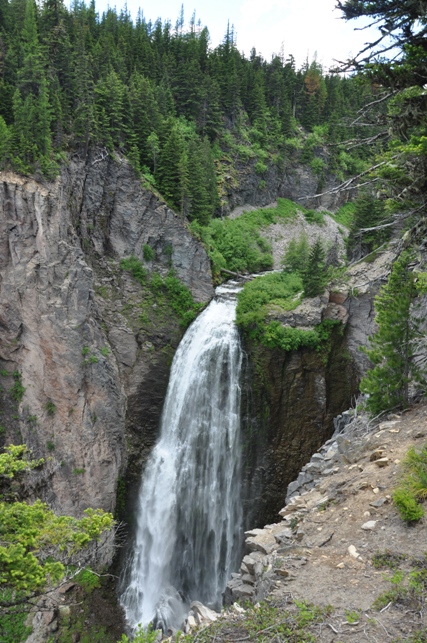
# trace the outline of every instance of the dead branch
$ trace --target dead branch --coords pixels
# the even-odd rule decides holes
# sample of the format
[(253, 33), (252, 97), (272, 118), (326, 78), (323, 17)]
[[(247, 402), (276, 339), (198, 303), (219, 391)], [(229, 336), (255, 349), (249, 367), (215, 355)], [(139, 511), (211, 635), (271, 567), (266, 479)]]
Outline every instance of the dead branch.
[(350, 185), (353, 188), (361, 187), (358, 185), (354, 186), (351, 185), (360, 178), (385, 165), (399, 156), (400, 155), (396, 154), (389, 159), (381, 162), (369, 168), (363, 172), (345, 181), (336, 187), (322, 193), (304, 197), (301, 197), (297, 200), (305, 200), (313, 198), (317, 198), (329, 194), (335, 194), (349, 188)]
[(362, 108), (358, 110), (358, 113), (363, 113), (370, 107), (381, 103), (393, 96), (397, 94), (399, 90), (395, 90), (393, 91), (388, 93), (384, 96), (363, 106)]
[(388, 137), (390, 136), (388, 131), (383, 131), (373, 136), (362, 139), (352, 139), (344, 141), (337, 143), (331, 143), (326, 145), (326, 147), (336, 147), (343, 146), (347, 149), (352, 149), (364, 145), (369, 145), (377, 140), (382, 137)]

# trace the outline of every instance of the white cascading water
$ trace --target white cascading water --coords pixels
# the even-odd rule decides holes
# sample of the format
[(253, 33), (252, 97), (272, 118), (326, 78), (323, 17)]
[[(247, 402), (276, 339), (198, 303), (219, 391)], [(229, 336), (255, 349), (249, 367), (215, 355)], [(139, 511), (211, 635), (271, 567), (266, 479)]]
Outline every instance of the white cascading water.
[(159, 439), (146, 465), (138, 500), (137, 530), (133, 552), (128, 562), (124, 576), (125, 588), (120, 598), (129, 626), (134, 629), (139, 623), (144, 627), (151, 623), (164, 629), (181, 627), (191, 600), (198, 600), (211, 607), (219, 607), (227, 580), (238, 564), (242, 539), (242, 516), (240, 494), (240, 378), (242, 355), (235, 318), (237, 283), (217, 288), (216, 297), (190, 326), (180, 344), (174, 358), (163, 412)]

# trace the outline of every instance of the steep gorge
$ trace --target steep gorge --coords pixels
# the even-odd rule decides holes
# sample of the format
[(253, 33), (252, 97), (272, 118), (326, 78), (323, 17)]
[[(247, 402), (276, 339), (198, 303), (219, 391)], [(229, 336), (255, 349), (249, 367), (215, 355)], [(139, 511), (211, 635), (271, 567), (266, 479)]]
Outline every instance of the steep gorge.
[[(208, 257), (202, 245), (191, 236), (185, 220), (167, 207), (155, 194), (144, 188), (127, 161), (118, 157), (113, 159), (97, 149), (84, 160), (72, 157), (54, 184), (0, 172), (1, 255), (0, 308), (0, 366), (2, 443), (26, 441), (36, 456), (49, 459), (44, 467), (27, 478), (28, 496), (39, 495), (57, 511), (78, 515), (88, 506), (102, 507), (132, 524), (141, 471), (158, 434), (159, 420), (167, 387), (171, 359), (184, 332), (167, 301), (159, 301), (119, 265), (122, 258), (134, 255), (151, 271), (166, 275), (170, 269), (189, 287), (196, 302), (207, 302), (214, 294)], [(373, 298), (367, 289), (361, 300), (345, 296), (337, 304), (326, 300), (313, 303), (320, 322), (323, 309), (345, 302), (344, 329), (334, 334), (327, 355), (305, 350), (286, 353), (247, 343), (243, 406), (244, 434), (244, 508), (247, 526), (264, 525), (282, 505), (287, 485), (333, 430), (333, 417), (349, 406), (359, 380), (357, 345), (364, 342), (369, 329), (363, 321)], [(297, 198), (299, 186), (295, 178), (292, 195), (285, 188), (280, 195)], [(235, 206), (250, 197), (243, 192), (228, 201)], [(148, 260), (143, 258), (146, 244), (155, 255)], [(15, 392), (17, 382), (22, 388), (22, 400)], [(355, 331), (363, 325), (362, 337)]]

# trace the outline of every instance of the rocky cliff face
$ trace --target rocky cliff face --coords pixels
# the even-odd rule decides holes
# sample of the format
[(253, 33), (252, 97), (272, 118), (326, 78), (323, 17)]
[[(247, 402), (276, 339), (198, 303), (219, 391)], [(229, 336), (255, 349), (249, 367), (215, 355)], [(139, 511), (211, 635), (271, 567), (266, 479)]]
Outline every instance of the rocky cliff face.
[(375, 331), (373, 299), (389, 273), (395, 254), (392, 250), (381, 253), (372, 263), (361, 262), (349, 268), (343, 281), (335, 283), (320, 297), (305, 300), (294, 310), (282, 313), (272, 312), (270, 317), (284, 325), (309, 330), (327, 319), (339, 322), (334, 328), (331, 339), (320, 351), (304, 349), (287, 353), (279, 350), (272, 350), (247, 340), (245, 348), (248, 357), (244, 387), (243, 415), (245, 479), (244, 491), (246, 502), (247, 527), (265, 524), (275, 519), (287, 487), (310, 457), (334, 432), (333, 419), (353, 404), (357, 396), (360, 380), (371, 363), (359, 347), (368, 345), (368, 339)]
[(333, 432), (333, 418), (349, 406), (353, 395), (357, 392), (358, 377), (346, 347), (347, 333), (343, 325), (335, 330), (329, 347), (323, 352), (306, 349), (286, 353), (247, 343), (246, 347), (249, 357), (245, 386), (244, 439), (245, 487), (247, 526), (263, 525), (275, 519), (287, 487), (310, 457)]
[[(273, 203), (277, 197), (288, 198), (308, 208), (322, 207), (333, 211), (345, 203), (350, 197), (350, 192), (335, 192), (331, 191), (339, 184), (337, 177), (326, 170), (322, 179), (313, 172), (309, 164), (301, 163), (301, 151), (293, 151), (280, 165), (269, 163), (265, 173), (259, 175), (255, 170), (256, 160), (252, 159), (244, 161), (237, 157), (232, 159), (223, 158), (223, 174), (219, 183), (221, 195), (221, 214), (226, 215), (239, 206), (248, 205), (263, 206)], [(327, 149), (320, 147), (314, 150), (315, 156), (323, 161), (327, 169), (329, 159)], [(313, 198), (312, 196), (320, 193), (320, 197)]]
[(73, 158), (54, 183), (41, 183), (9, 173), (0, 173), (0, 318), (1, 440), (27, 442), (36, 457), (50, 458), (42, 471), (31, 475), (28, 488), (41, 494), (56, 510), (77, 515), (88, 505), (114, 511), (119, 476), (124, 473), (129, 453), (126, 442), (148, 445), (153, 442), (166, 386), (171, 355), (183, 333), (167, 306), (156, 312), (155, 303), (144, 316), (140, 305), (147, 293), (119, 266), (120, 259), (132, 254), (143, 261), (143, 246), (148, 243), (156, 253), (149, 267), (165, 274), (172, 266), (179, 278), (188, 285), (197, 301), (208, 301), (213, 292), (208, 258), (203, 248), (189, 233), (185, 222), (149, 191), (144, 190), (127, 161), (94, 152), (84, 161)]

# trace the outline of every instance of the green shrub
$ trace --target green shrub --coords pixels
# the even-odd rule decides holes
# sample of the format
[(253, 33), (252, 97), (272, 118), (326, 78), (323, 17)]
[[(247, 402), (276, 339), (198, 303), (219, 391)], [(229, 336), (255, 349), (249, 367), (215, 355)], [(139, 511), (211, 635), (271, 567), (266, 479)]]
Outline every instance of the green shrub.
[(45, 407), (46, 411), (47, 411), (48, 415), (52, 416), (55, 414), (56, 410), (56, 405), (50, 400), (46, 403)]
[[(20, 643), (27, 640), (32, 631), (32, 627), (26, 627), (25, 623), (28, 614), (19, 606), (8, 609), (7, 612), (0, 613), (0, 639), (1, 643)], [(9, 589), (0, 590), (0, 601), (5, 603), (20, 598), (20, 594)]]
[(279, 198), (277, 207), (255, 210), (244, 213), (236, 219), (213, 219), (208, 226), (202, 226), (197, 222), (192, 222), (190, 228), (193, 234), (203, 242), (210, 258), (215, 279), (220, 282), (221, 268), (240, 273), (255, 272), (271, 269), (273, 265), (270, 243), (260, 235), (260, 230), (279, 221), (289, 221), (294, 219), (299, 211), (305, 210), (288, 199)]
[(408, 523), (416, 522), (422, 518), (424, 514), (424, 509), (417, 501), (408, 489), (400, 487), (393, 492), (393, 500), (396, 505), (403, 520)]
[(75, 577), (75, 581), (88, 593), (91, 593), (95, 589), (101, 587), (100, 577), (89, 569), (84, 569)]
[(132, 276), (142, 284), (146, 283), (147, 271), (136, 257), (132, 256), (121, 260), (120, 267), (124, 270), (131, 272)]
[(276, 320), (268, 322), (269, 313), (293, 310), (300, 302), (302, 294), (302, 279), (297, 273), (280, 273), (271, 273), (254, 279), (246, 284), (238, 296), (236, 319), (238, 325), (248, 337), (257, 341), (270, 348), (279, 348), (286, 351), (296, 350), (303, 347), (319, 348), (327, 342), (330, 338), (332, 330), (339, 322), (335, 320), (327, 320), (321, 323), (316, 329), (307, 331), (297, 328), (286, 327)]
[(155, 255), (155, 253), (151, 246), (147, 244), (144, 244), (143, 249), (143, 256), (146, 261), (151, 261), (154, 259)]
[(14, 383), (10, 390), (10, 394), (13, 399), (18, 402), (22, 400), (24, 393), (26, 389), (22, 384), (22, 374), (18, 371), (14, 371), (13, 374)]
[(402, 463), (405, 472), (400, 481), (398, 486), (393, 493), (393, 500), (396, 505), (403, 520), (408, 523), (412, 523), (421, 519), (425, 513), (423, 508), (420, 503), (427, 499), (427, 445), (425, 445), (418, 451), (411, 447)]
[(260, 175), (262, 175), (266, 173), (268, 169), (268, 166), (264, 163), (262, 161), (258, 161), (255, 165), (255, 172)]

